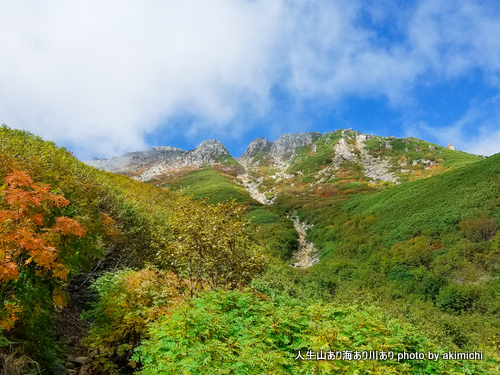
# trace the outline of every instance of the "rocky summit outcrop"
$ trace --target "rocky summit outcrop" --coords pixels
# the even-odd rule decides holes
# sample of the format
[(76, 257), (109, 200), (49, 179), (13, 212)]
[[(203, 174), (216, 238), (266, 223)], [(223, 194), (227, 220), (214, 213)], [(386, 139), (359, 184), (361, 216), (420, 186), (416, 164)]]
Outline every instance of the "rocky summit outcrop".
[(268, 153), (271, 149), (273, 143), (262, 137), (263, 138), (258, 138), (252, 141), (247, 148), (243, 154), (237, 159), (240, 163), (244, 163), (248, 160), (262, 153)]
[(202, 163), (207, 163), (211, 164), (216, 163), (222, 159), (220, 158), (228, 157), (232, 158), (232, 157), (224, 145), (220, 142), (214, 139), (204, 141), (198, 146), (193, 150), (187, 151), (183, 156), (184, 162), (188, 165), (199, 167)]
[(287, 164), (290, 160), (293, 154), (299, 147), (306, 146), (310, 145), (321, 136), (321, 133), (313, 132), (308, 133), (284, 134), (278, 139), (274, 142), (269, 153), (269, 154), (272, 159), (272, 164), (279, 166), (282, 165)]
[(335, 158), (340, 160), (341, 161), (354, 161), (357, 157), (357, 155), (352, 149), (348, 143), (345, 138), (341, 138), (333, 147), (333, 149), (335, 153)]
[(186, 167), (199, 168), (205, 164), (211, 165), (233, 159), (224, 145), (215, 139), (204, 141), (193, 150), (185, 151), (179, 148), (167, 146), (154, 147), (145, 151), (138, 152), (134, 152), (108, 159), (93, 159), (87, 162), (89, 165), (112, 172), (126, 173), (136, 179), (143, 181), (149, 180), (157, 176)]
[(277, 167), (286, 167), (290, 162), (296, 151), (300, 147), (310, 145), (322, 135), (316, 132), (310, 132), (308, 133), (284, 134), (274, 142), (270, 142), (264, 138), (258, 138), (251, 142), (247, 149), (245, 151), (237, 160), (243, 165), (248, 166), (252, 166), (253, 162), (260, 157), (265, 156), (268, 164)]

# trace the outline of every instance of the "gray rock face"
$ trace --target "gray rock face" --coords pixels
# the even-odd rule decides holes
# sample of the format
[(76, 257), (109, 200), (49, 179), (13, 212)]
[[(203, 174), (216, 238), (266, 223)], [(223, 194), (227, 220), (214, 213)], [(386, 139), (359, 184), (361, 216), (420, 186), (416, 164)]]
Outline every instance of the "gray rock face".
[[(113, 172), (127, 173), (142, 181), (148, 180), (160, 175), (177, 171), (182, 168), (198, 168), (206, 164), (210, 165), (217, 164), (232, 157), (224, 145), (215, 139), (202, 142), (199, 146), (186, 152), (179, 148), (163, 146), (155, 147), (145, 151), (131, 153), (109, 159), (93, 159), (86, 164)], [(404, 173), (409, 172), (408, 165), (405, 159), (396, 163), (382, 153), (376, 153), (366, 148), (368, 139), (376, 138), (380, 141), (381, 147), (391, 150), (393, 137), (380, 137), (362, 134), (351, 129), (344, 129), (341, 137), (336, 143), (332, 142), (334, 132), (337, 140), (338, 131), (324, 134), (325, 139), (324, 144), (331, 148), (330, 154), (331, 162), (324, 166), (317, 173), (318, 181), (328, 181), (344, 162), (356, 163), (361, 166), (365, 177), (370, 178), (372, 182), (383, 181), (398, 183), (397, 171)], [(264, 154), (266, 159), (266, 165), (273, 167), (273, 178), (283, 180), (294, 178), (286, 171), (292, 162), (300, 163), (311, 155), (325, 151), (323, 146), (314, 144), (322, 135), (316, 132), (284, 134), (273, 143), (263, 138), (258, 138), (251, 142), (243, 154), (237, 159), (240, 164), (237, 173), (242, 173), (246, 169), (251, 170), (257, 167), (256, 156)], [(433, 144), (427, 146), (415, 145), (415, 151), (422, 151), (427, 148), (432, 151), (437, 149)], [(307, 146), (308, 154), (301, 155), (300, 159), (295, 158), (299, 147)], [(434, 164), (429, 160), (420, 159), (412, 163), (418, 163), (427, 168)], [(411, 137), (403, 140), (407, 145), (404, 152), (409, 152)], [(222, 163), (233, 172), (235, 166)], [(449, 143), (448, 148), (454, 150), (453, 146)], [(261, 181), (252, 188), (258, 188)], [(265, 202), (269, 200), (266, 195)], [(303, 173), (297, 170), (297, 174)]]
[(128, 153), (124, 155), (115, 157), (108, 159), (99, 159), (95, 158), (86, 162), (89, 165), (111, 172), (120, 172), (128, 170), (133, 167), (141, 167), (166, 161), (167, 160), (176, 160), (184, 154), (183, 150), (179, 148), (167, 146), (160, 146), (158, 147), (154, 147), (144, 151)]
[(450, 143), (449, 142), (446, 148), (452, 150), (454, 150), (455, 152), (456, 148)]
[(204, 141), (198, 146), (193, 150), (188, 151), (183, 155), (183, 159), (189, 164), (206, 163), (215, 163), (222, 157), (230, 155), (226, 148), (223, 144), (218, 141), (214, 139), (215, 140), (210, 140)]
[(237, 160), (241, 162), (243, 165), (250, 166), (252, 165), (252, 158), (263, 152), (268, 152), (268, 158), (271, 165), (279, 167), (283, 167), (290, 162), (294, 153), (299, 147), (310, 145), (322, 135), (316, 132), (310, 132), (308, 133), (284, 134), (278, 139), (274, 143), (270, 142), (264, 138), (255, 139), (248, 147), (244, 153)]
[(351, 149), (345, 138), (341, 138), (334, 146), (333, 148), (335, 152), (336, 156), (336, 158), (340, 158), (340, 160), (353, 161), (356, 159), (356, 155)]
[(250, 159), (254, 157), (258, 154), (262, 152), (266, 152), (270, 151), (273, 144), (273, 143), (264, 138), (258, 138), (253, 141), (250, 144), (245, 151), (238, 159), (239, 160), (246, 160)]
[(86, 164), (112, 172), (133, 173), (137, 174), (134, 178), (143, 181), (148, 180), (158, 175), (184, 167), (193, 167), (198, 168), (205, 163), (211, 164), (215, 164), (223, 158), (232, 157), (223, 144), (216, 140), (208, 140), (203, 142), (193, 150), (185, 152), (182, 149), (168, 146), (154, 147), (145, 151), (130, 153), (109, 159), (92, 159)]
[(270, 151), (270, 155), (273, 159), (276, 165), (283, 164), (289, 161), (291, 155), (298, 147), (310, 145), (317, 139), (322, 135), (320, 133), (312, 132), (307, 133), (289, 134), (284, 134), (277, 140), (273, 144)]

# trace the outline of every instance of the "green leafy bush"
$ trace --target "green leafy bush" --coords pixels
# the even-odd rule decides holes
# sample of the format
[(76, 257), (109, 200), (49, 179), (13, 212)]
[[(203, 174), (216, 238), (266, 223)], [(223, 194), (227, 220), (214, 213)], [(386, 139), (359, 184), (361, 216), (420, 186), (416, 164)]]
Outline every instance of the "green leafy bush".
[(160, 317), (148, 330), (149, 336), (136, 351), (133, 359), (142, 364), (140, 374), (149, 375), (185, 373), (193, 374), (286, 374), (407, 373), (462, 374), (466, 371), (477, 374), (488, 374), (479, 361), (467, 361), (391, 360), (382, 361), (344, 360), (306, 361), (308, 351), (319, 353), (348, 351), (353, 355), (358, 351), (382, 350), (397, 353), (440, 351), (426, 338), (418, 334), (410, 327), (385, 318), (382, 310), (373, 307), (349, 306), (316, 303), (308, 306), (296, 300), (288, 298), (278, 298), (273, 301), (266, 296), (237, 290), (201, 293), (198, 297), (175, 308), (171, 314)]
[(131, 361), (132, 353), (143, 337), (145, 329), (158, 317), (166, 313), (170, 307), (183, 300), (182, 295), (188, 288), (175, 274), (152, 270), (145, 270), (139, 271), (125, 270), (103, 275), (92, 285), (92, 289), (97, 292), (98, 298), (91, 310), (84, 314), (86, 318), (91, 321), (92, 325), (84, 342), (95, 355), (92, 363), (94, 371), (102, 371), (107, 374), (118, 374), (121, 367), (135, 368), (135, 363)]
[(177, 200), (174, 206), (175, 214), (171, 224), (173, 233), (172, 240), (159, 248), (157, 262), (165, 268), (173, 269), (181, 276), (189, 279), (192, 294), (196, 288), (201, 287), (208, 283), (212, 290), (219, 287), (228, 288), (234, 288), (249, 284), (252, 278), (263, 270), (265, 259), (259, 248), (252, 240), (247, 230), (248, 223), (243, 215), (246, 208), (234, 201), (214, 205), (194, 200), (190, 197), (182, 197)]
[(480, 217), (475, 219), (463, 221), (460, 223), (460, 227), (465, 237), (471, 241), (477, 242), (490, 240), (495, 237), (497, 230), (497, 226), (495, 218), (491, 217)]
[(457, 284), (451, 284), (443, 288), (442, 288), (436, 298), (436, 305), (444, 311), (448, 312), (459, 313), (471, 309), (480, 295), (480, 290), (477, 285)]

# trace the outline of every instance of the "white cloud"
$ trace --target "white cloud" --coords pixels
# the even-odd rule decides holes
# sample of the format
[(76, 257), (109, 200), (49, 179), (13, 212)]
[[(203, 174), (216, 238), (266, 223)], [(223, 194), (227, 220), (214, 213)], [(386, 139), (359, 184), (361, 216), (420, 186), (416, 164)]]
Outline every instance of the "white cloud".
[(457, 121), (448, 125), (437, 127), (431, 126), (426, 123), (413, 124), (406, 129), (407, 135), (417, 137), (423, 139), (431, 139), (440, 144), (445, 146), (449, 143), (453, 144), (458, 150), (463, 150), (470, 153), (488, 156), (500, 152), (500, 94), (492, 99), (479, 103), (472, 103), (463, 116)]
[(3, 56), (0, 62), (0, 120), (15, 127), (23, 127), (56, 141), (81, 141), (94, 152), (110, 154), (144, 146), (143, 135), (171, 116), (187, 111), (216, 124), (225, 124), (237, 114), (240, 98), (258, 108), (265, 103), (273, 65), (270, 61), (275, 18), (279, 8), (259, 2), (220, 0), (212, 1), (193, 0), (189, 1), (107, 1), (66, 2), (54, 1), (34, 4), (28, 1), (0, 2), (0, 48)]
[(500, 10), (495, 2), (490, 2), (490, 6), (486, 6), (487, 2), (468, 1), (454, 2), (425, 0), (419, 6), (409, 28), (409, 37), (416, 57), (428, 64), (428, 69), (434, 69), (436, 74), (444, 74), (447, 78), (463, 74), (470, 69), (479, 68), (498, 74), (500, 69), (500, 24), (499, 20)]
[(289, 84), (300, 95), (327, 95), (332, 98), (341, 97), (347, 94), (383, 95), (388, 97), (394, 105), (406, 99), (416, 83), (423, 79), (434, 83), (466, 74), (477, 67), (489, 73), (491, 78), (497, 78), (500, 72), (500, 11), (473, 1), (454, 3), (442, 0), (423, 0), (410, 13), (399, 5), (399, 17), (392, 13), (390, 0), (384, 2), (386, 9), (371, 3), (367, 8), (373, 23), (394, 22), (394, 27), (401, 38), (387, 38), (375, 29), (368, 28), (360, 20), (360, 13), (364, 10), (361, 2), (352, 2), (347, 6), (342, 2), (306, 2), (310, 14), (300, 8), (295, 10), (296, 14), (291, 20), (302, 19), (301, 27), (291, 30), (290, 52), (292, 76)]
[[(204, 131), (229, 132), (237, 137), (251, 121), (245, 116), (268, 116), (273, 110), (272, 87), (280, 86), (299, 104), (303, 99), (332, 102), (349, 95), (386, 96), (394, 106), (405, 104), (415, 85), (425, 79), (431, 86), (435, 81), (456, 77), (478, 68), (486, 71), (492, 84), (499, 84), (500, 60), (500, 22), (490, 6), (471, 1), (456, 3), (424, 0), (410, 9), (391, 10), (391, 0), (380, 3), (298, 0), (176, 0), (169, 1), (89, 0), (84, 2), (52, 0), (41, 2), (0, 0), (0, 121), (14, 127), (21, 127), (60, 143), (72, 144), (81, 157), (96, 155), (105, 156), (146, 147), (144, 137), (162, 126), (166, 133), (172, 130), (169, 120), (183, 114), (194, 118), (192, 127), (184, 130), (186, 134)], [(360, 15), (366, 11), (376, 26), (391, 21), (401, 38), (392, 39), (361, 20)]]

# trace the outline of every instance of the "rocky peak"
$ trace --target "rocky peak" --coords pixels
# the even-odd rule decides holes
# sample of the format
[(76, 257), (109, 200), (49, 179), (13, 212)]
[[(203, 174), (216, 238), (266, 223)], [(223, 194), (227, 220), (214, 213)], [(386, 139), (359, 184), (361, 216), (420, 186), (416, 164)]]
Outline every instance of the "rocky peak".
[(193, 150), (185, 152), (180, 148), (168, 146), (157, 146), (144, 151), (130, 153), (108, 159), (94, 159), (88, 162), (89, 165), (112, 172), (118, 172), (128, 174), (139, 180), (148, 180), (156, 176), (183, 168), (187, 167), (194, 168), (200, 168), (204, 163), (215, 164), (222, 162), (227, 158), (232, 158), (223, 144), (215, 139), (204, 141)]
[(192, 159), (198, 162), (207, 163), (212, 163), (217, 161), (222, 157), (230, 155), (225, 146), (220, 142), (214, 139), (204, 141), (193, 150), (187, 151), (185, 155), (187, 159)]
[(449, 142), (446, 148), (454, 151), (457, 149), (450, 143)]
[(270, 154), (277, 163), (281, 163), (286, 162), (286, 158), (290, 156), (298, 147), (310, 145), (317, 139), (321, 136), (321, 133), (313, 132), (308, 133), (284, 134), (277, 140), (273, 144), (270, 151)]
[(341, 158), (341, 160), (353, 161), (356, 157), (356, 155), (348, 143), (345, 138), (341, 138), (334, 146), (333, 148), (337, 157)]
[(137, 167), (141, 167), (145, 165), (163, 162), (163, 161), (175, 159), (181, 156), (185, 152), (180, 148), (165, 146), (157, 146), (144, 151), (133, 152), (107, 159), (102, 158), (100, 159), (95, 158), (87, 162), (89, 165), (112, 172), (122, 172), (128, 170), (133, 166)]
[(273, 144), (273, 143), (262, 137), (263, 138), (258, 138), (252, 141), (249, 145), (245, 151), (238, 159), (239, 160), (247, 160), (254, 157), (258, 154), (262, 152), (266, 152), (270, 151)]

